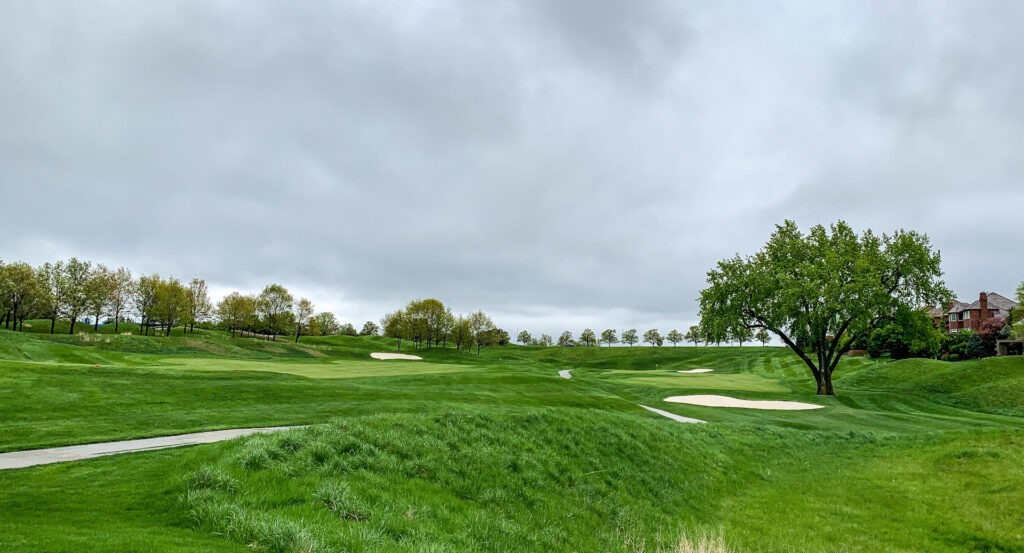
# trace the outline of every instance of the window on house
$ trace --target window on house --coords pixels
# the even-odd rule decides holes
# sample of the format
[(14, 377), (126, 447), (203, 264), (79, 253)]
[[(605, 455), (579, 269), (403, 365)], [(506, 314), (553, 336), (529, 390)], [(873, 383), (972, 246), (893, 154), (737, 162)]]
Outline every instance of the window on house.
[(970, 311), (966, 311), (962, 313), (962, 320), (969, 320), (970, 318)]
[(949, 321), (951, 322), (955, 322), (957, 319), (956, 314), (950, 314), (949, 317)]

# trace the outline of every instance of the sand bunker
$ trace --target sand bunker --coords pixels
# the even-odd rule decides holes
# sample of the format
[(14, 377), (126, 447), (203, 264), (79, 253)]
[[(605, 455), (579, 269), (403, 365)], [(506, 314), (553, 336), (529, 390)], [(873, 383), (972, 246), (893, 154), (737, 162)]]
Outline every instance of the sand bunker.
[(571, 379), (572, 377), (570, 370), (560, 370), (558, 374), (562, 378), (567, 379)]
[(663, 401), (674, 403), (680, 403), (703, 406), (718, 407), (727, 407), (769, 410), (804, 410), (819, 409), (825, 407), (821, 405), (789, 401), (756, 401), (739, 399), (726, 396), (712, 395), (669, 396)]
[(371, 357), (375, 359), (386, 360), (422, 360), (420, 356), (404, 354), (396, 353), (381, 353), (377, 352), (375, 353), (371, 353)]
[(691, 374), (695, 374), (708, 373), (713, 372), (713, 369), (703, 368), (699, 368), (697, 369), (685, 370), (681, 370), (677, 371), (678, 373)]
[(638, 404), (641, 407), (649, 411), (653, 412), (681, 423), (706, 423), (706, 421), (682, 416), (662, 410)]

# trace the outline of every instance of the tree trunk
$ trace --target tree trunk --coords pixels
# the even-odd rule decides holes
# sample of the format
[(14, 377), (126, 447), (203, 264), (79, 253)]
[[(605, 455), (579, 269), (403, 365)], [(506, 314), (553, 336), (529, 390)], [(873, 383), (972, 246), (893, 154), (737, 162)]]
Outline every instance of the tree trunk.
[(832, 382), (831, 373), (825, 371), (821, 371), (815, 375), (817, 386), (817, 395), (826, 395), (835, 396)]
[(71, 318), (70, 319), (70, 324), (69, 335), (75, 334), (74, 333), (74, 329), (76, 321), (74, 317), (73, 317)]
[(300, 329), (297, 325), (296, 329), (295, 338), (295, 343), (297, 344), (299, 339)]
[(55, 330), (55, 324), (56, 316), (52, 317), (51, 318), (51, 325), (50, 334), (54, 334)]
[(94, 332), (98, 332), (98, 327), (99, 323), (100, 313), (97, 313), (96, 316), (94, 323)]
[(114, 320), (115, 318), (115, 334), (119, 334), (119, 328), (120, 310), (116, 310), (115, 313)]

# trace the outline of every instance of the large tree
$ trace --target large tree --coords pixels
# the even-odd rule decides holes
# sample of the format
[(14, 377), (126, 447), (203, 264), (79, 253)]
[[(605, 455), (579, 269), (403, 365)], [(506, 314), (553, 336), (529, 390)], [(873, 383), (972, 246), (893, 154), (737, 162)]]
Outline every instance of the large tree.
[(366, 321), (363, 326), (359, 333), (360, 336), (374, 336), (378, 335), (380, 330), (378, 325), (372, 321)]
[(135, 284), (130, 271), (124, 267), (120, 267), (111, 273), (111, 278), (112, 286), (109, 301), (109, 308), (114, 318), (115, 330), (116, 334), (119, 330), (119, 324), (132, 296)]
[(61, 309), (64, 315), (70, 322), (69, 334), (73, 334), (76, 323), (79, 317), (86, 313), (89, 306), (89, 294), (88, 285), (92, 271), (92, 264), (88, 261), (81, 261), (73, 257), (64, 265), (64, 282), (66, 286)]
[(264, 330), (270, 334), (272, 340), (276, 341), (276, 336), (283, 333), (289, 325), (294, 298), (285, 287), (279, 284), (268, 284), (259, 295), (257, 301), (257, 312), (261, 317)]
[(674, 348), (679, 342), (684, 341), (684, 337), (682, 333), (675, 329), (673, 329), (667, 333), (666, 337), (667, 341), (672, 343)]
[(143, 333), (147, 336), (155, 314), (154, 309), (158, 286), (161, 281), (159, 274), (154, 274), (150, 276), (141, 275), (133, 290), (133, 294), (132, 299), (134, 307), (140, 318), (140, 326)]
[(93, 317), (94, 331), (98, 330), (101, 318), (107, 311), (110, 304), (115, 284), (114, 279), (114, 273), (101, 263), (90, 271), (85, 287), (87, 302), (87, 313)]
[(17, 330), (23, 329), (24, 320), (30, 307), (39, 305), (39, 301), (43, 294), (43, 286), (36, 271), (29, 264), (22, 262), (17, 262), (9, 265), (0, 264), (0, 288), (2, 295), (0, 302), (5, 327)]
[(804, 235), (791, 220), (779, 226), (761, 251), (745, 258), (737, 256), (721, 261), (708, 274), (708, 287), (701, 292), (700, 313), (703, 329), (726, 334), (741, 327), (767, 330), (778, 336), (809, 368), (817, 384), (817, 394), (834, 395), (832, 376), (842, 356), (856, 339), (865, 337), (875, 325), (896, 315), (898, 309), (943, 303), (952, 295), (941, 280), (940, 255), (932, 250), (927, 236), (911, 231), (900, 230), (890, 235), (877, 236), (869, 230), (859, 236), (842, 220), (827, 229), (819, 224)]
[(693, 342), (696, 348), (703, 339), (700, 329), (700, 325), (691, 325), (688, 330), (684, 336), (685, 340)]
[(644, 332), (643, 338), (644, 342), (651, 344), (653, 346), (659, 347), (663, 345), (663, 339), (660, 333), (657, 329), (650, 329)]
[(209, 296), (208, 288), (204, 279), (194, 278), (191, 281), (187, 290), (187, 322), (190, 332), (194, 332), (194, 325), (198, 322), (202, 322), (208, 319), (211, 315), (213, 311), (213, 306)]
[(587, 327), (580, 335), (579, 342), (588, 347), (592, 346), (597, 345), (597, 338), (593, 330)]
[(618, 342), (617, 334), (615, 329), (605, 329), (601, 335), (601, 342), (607, 343), (609, 347)]
[(479, 356), (481, 346), (490, 344), (489, 338), (492, 338), (492, 332), (496, 327), (491, 318), (481, 311), (470, 314), (468, 318), (470, 328), (477, 345), (477, 353)]
[(519, 333), (517, 337), (517, 341), (521, 343), (525, 346), (531, 343), (532, 338), (529, 332), (524, 330)]
[(314, 315), (314, 306), (310, 299), (305, 298), (301, 298), (294, 306), (295, 343), (298, 343), (299, 337), (303, 329), (309, 325)]
[(628, 344), (631, 348), (638, 340), (638, 333), (636, 329), (630, 329), (622, 332), (621, 339), (622, 342)]
[(188, 294), (187, 289), (177, 278), (170, 278), (166, 280), (160, 280), (156, 283), (154, 300), (152, 309), (155, 317), (164, 326), (165, 336), (170, 336), (173, 327), (182, 324), (184, 329), (184, 322), (188, 316)]

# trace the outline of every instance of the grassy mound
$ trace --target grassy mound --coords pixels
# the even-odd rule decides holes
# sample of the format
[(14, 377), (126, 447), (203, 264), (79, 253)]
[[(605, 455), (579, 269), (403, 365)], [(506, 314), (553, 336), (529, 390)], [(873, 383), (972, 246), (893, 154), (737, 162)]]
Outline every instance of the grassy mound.
[(657, 419), (590, 410), (549, 409), (511, 416), (453, 414), (372, 416), (244, 440), (216, 466), (208, 466), (189, 476), (183, 500), (198, 526), (237, 542), (276, 551), (452, 551), (657, 550), (677, 546), (685, 524), (710, 512), (701, 499), (725, 481), (729, 462), (712, 432), (690, 426), (666, 423)]

